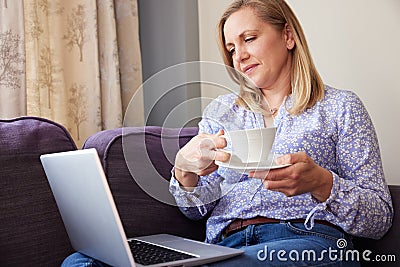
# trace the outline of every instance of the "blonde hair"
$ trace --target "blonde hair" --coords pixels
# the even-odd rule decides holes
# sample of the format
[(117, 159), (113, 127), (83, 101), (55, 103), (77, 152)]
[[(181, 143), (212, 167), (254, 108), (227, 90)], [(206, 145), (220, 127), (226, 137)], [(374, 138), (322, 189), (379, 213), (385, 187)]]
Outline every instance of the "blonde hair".
[(286, 24), (292, 29), (295, 45), (292, 51), (293, 60), (291, 72), (291, 81), (292, 105), (288, 112), (292, 115), (296, 115), (301, 113), (306, 109), (312, 107), (316, 102), (324, 97), (324, 84), (313, 62), (302, 27), (292, 10), (284, 0), (237, 0), (228, 7), (220, 19), (218, 26), (218, 36), (219, 46), (225, 65), (230, 66), (227, 68), (231, 78), (240, 85), (240, 90), (239, 97), (236, 102), (238, 105), (256, 112), (265, 113), (261, 106), (261, 102), (263, 98), (261, 90), (258, 90), (247, 83), (243, 76), (233, 69), (233, 60), (225, 45), (224, 27), (226, 22), (230, 15), (243, 8), (248, 7), (252, 8), (263, 21), (272, 25), (282, 31)]

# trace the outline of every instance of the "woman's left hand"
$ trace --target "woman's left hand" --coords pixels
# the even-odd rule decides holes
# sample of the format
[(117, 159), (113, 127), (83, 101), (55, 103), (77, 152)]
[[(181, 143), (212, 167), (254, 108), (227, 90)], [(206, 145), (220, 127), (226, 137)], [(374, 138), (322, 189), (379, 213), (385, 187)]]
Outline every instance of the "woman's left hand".
[(276, 159), (277, 164), (293, 164), (287, 167), (278, 169), (259, 171), (250, 172), (249, 177), (261, 179), (266, 189), (281, 192), (287, 196), (294, 196), (310, 192), (316, 199), (322, 202), (326, 201), (330, 195), (333, 183), (333, 176), (329, 171), (316, 164), (305, 152), (297, 152), (299, 153), (287, 154)]

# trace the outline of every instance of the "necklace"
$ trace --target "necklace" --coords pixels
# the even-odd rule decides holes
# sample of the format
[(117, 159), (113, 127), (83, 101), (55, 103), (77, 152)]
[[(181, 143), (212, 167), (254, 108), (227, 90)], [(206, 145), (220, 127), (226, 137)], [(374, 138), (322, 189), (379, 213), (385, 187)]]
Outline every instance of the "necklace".
[(270, 112), (272, 116), (275, 116), (278, 110), (278, 108), (273, 108), (269, 110), (271, 111)]

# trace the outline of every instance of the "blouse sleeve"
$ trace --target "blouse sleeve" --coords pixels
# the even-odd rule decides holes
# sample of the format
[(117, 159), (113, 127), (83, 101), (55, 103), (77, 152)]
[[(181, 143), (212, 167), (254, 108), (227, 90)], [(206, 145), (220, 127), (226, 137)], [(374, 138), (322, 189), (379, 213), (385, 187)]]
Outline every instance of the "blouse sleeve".
[[(198, 220), (206, 217), (209, 212), (213, 210), (218, 201), (221, 196), (221, 184), (223, 179), (217, 171), (205, 176), (200, 176), (197, 184), (193, 191), (187, 191), (181, 187), (178, 181), (174, 177), (174, 172), (172, 169), (172, 177), (170, 181), (170, 186), (169, 188), (176, 201), (178, 206), (185, 216), (194, 220)], [(219, 113), (226, 111), (226, 108), (221, 108), (221, 103), (218, 98), (212, 101), (206, 108), (203, 114), (203, 118), (199, 123), (199, 133), (216, 134), (219, 130), (224, 128), (216, 118), (222, 115)]]
[(324, 203), (318, 203), (314, 209), (309, 215), (307, 221), (312, 223), (314, 213), (318, 211), (325, 213), (327, 219), (339, 226), (345, 231), (350, 234), (358, 236), (379, 239), (386, 233), (392, 224), (393, 210), (390, 193), (384, 178), (384, 174), (381, 159), (377, 136), (370, 117), (360, 99), (353, 93), (348, 93), (343, 102), (343, 106), (338, 109), (337, 119), (338, 139), (336, 154), (337, 170), (333, 172), (333, 187), (329, 197)]

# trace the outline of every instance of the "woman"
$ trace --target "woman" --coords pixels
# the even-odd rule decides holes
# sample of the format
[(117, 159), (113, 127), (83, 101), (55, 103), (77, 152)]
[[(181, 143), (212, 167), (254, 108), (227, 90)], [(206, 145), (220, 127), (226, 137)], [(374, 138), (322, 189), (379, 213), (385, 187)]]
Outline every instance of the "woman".
[[(240, 84), (240, 93), (220, 96), (208, 105), (199, 124), (199, 135), (195, 137), (177, 153), (170, 190), (184, 214), (193, 220), (208, 217), (206, 236), (207, 242), (243, 249), (245, 253), (238, 257), (212, 264), (212, 266), (299, 266), (303, 265), (334, 266), (357, 266), (362, 256), (352, 252), (351, 235), (380, 239), (391, 226), (393, 209), (388, 189), (384, 179), (377, 138), (369, 115), (358, 97), (350, 91), (338, 90), (324, 85), (312, 61), (305, 37), (300, 25), (293, 12), (283, 0), (239, 0), (230, 5), (219, 22), (219, 32), (220, 46), (225, 64), (230, 67), (231, 77)], [(229, 161), (230, 155), (222, 150), (228, 143), (222, 136), (225, 130), (277, 126), (274, 153), (284, 155), (276, 160), (278, 164), (292, 164), (284, 168), (252, 172), (247, 175), (225, 167), (219, 167), (214, 161)], [(77, 265), (105, 266), (76, 252), (64, 262), (65, 266)]]
[[(231, 77), (241, 85), (239, 96), (232, 94), (220, 96), (207, 107), (199, 124), (199, 134), (177, 153), (170, 190), (184, 214), (191, 219), (199, 219), (208, 215), (206, 241), (245, 250), (245, 255), (218, 264), (226, 266), (305, 265), (358, 266), (357, 257), (352, 262), (352, 257), (329, 257), (325, 252), (335, 250), (346, 256), (345, 250), (352, 250), (351, 235), (380, 239), (391, 226), (393, 210), (390, 196), (384, 177), (376, 134), (370, 118), (360, 99), (350, 91), (338, 90), (324, 85), (312, 61), (304, 34), (298, 21), (289, 6), (282, 0), (239, 0), (230, 5), (219, 22), (219, 43), (225, 64), (241, 73), (230, 70)], [(221, 137), (224, 131), (247, 128), (274, 126), (278, 127), (273, 153), (284, 155), (277, 159), (277, 164), (292, 164), (285, 168), (252, 172), (248, 176), (217, 165), (214, 161), (228, 161), (229, 155), (221, 149), (227, 145), (225, 139)], [(316, 254), (309, 257), (300, 257), (305, 250)], [(248, 85), (240, 75), (249, 79), (257, 88)], [(280, 250), (282, 258), (276, 255)]]

